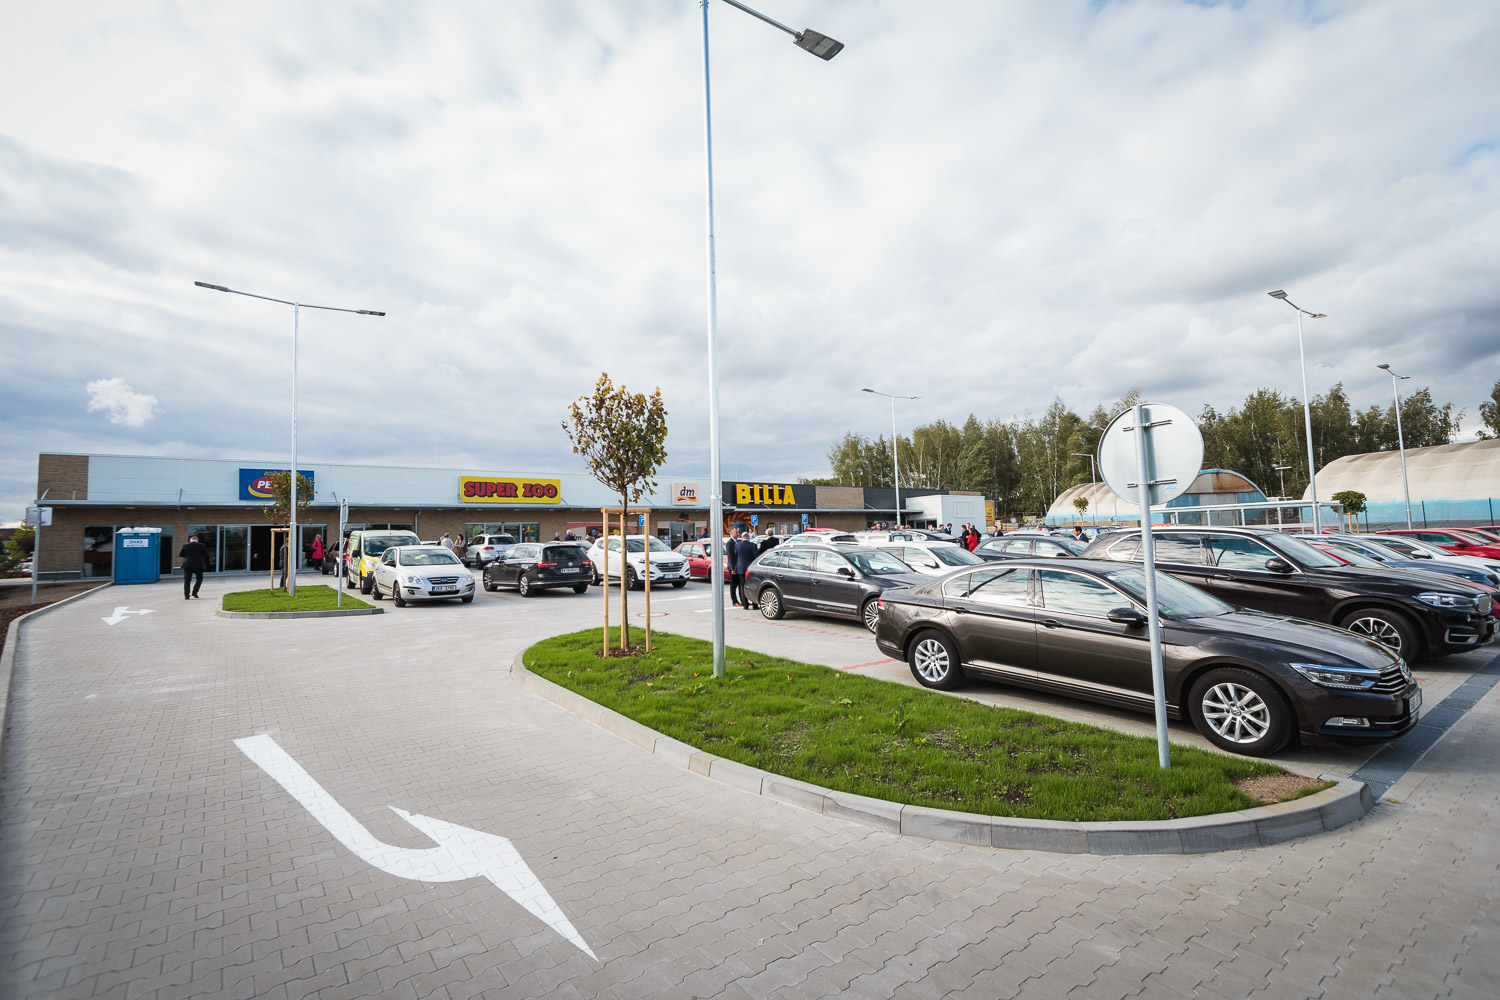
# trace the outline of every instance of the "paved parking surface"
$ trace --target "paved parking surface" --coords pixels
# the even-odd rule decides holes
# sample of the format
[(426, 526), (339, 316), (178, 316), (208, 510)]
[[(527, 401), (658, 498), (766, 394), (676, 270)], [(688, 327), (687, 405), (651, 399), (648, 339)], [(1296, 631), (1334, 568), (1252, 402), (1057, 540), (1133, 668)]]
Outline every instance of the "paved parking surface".
[[(245, 583), (211, 580), (202, 601), (182, 602), (172, 586), (111, 588), (38, 618), (20, 642), (0, 803), (0, 995), (5, 997), (827, 997), (1487, 997), (1500, 979), (1500, 927), (1494, 915), (1500, 848), (1496, 819), (1500, 693), (1491, 690), (1365, 820), (1331, 834), (1268, 849), (1203, 856), (1099, 858), (986, 850), (901, 838), (752, 796), (674, 768), (515, 688), (507, 672), (514, 654), (539, 637), (596, 622), (598, 600), (561, 592), (532, 599), (482, 594), (473, 605), (420, 606), (373, 617), (276, 622), (215, 619), (216, 595)], [(233, 741), (265, 733), (347, 814), (347, 822), (400, 857), (429, 858), (440, 849), (392, 808), (475, 830), (470, 847), (506, 837), (596, 959), (484, 877), (432, 883), (381, 870), (348, 846)], [(902, 679), (858, 628), (798, 618), (775, 624), (731, 608), (729, 642)], [(702, 584), (654, 595), (657, 628), (706, 635)], [(1433, 701), (1486, 660), (1484, 654), (1428, 678)], [(1358, 767), (1358, 760), (1314, 757), (1321, 770)], [(119, 604), (153, 613), (103, 622)], [(1024, 702), (999, 688), (975, 694)], [(1104, 713), (1110, 725), (1141, 722)]]

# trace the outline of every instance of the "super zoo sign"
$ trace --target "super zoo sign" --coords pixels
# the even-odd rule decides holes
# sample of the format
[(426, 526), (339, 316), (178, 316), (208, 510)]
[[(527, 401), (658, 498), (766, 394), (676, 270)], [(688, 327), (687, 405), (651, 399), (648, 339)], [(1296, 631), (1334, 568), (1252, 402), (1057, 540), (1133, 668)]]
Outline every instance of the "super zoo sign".
[(459, 481), (459, 498), (464, 503), (529, 504), (555, 502), (561, 497), (561, 480), (543, 479), (460, 476)]

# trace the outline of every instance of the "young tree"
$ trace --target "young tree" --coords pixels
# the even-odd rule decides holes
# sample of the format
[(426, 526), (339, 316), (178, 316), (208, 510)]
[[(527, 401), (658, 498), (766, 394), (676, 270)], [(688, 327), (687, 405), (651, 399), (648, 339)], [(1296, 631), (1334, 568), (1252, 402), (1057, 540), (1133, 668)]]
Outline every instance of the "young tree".
[[(650, 395), (629, 392), (624, 386), (615, 387), (607, 373), (601, 373), (592, 392), (569, 405), (569, 419), (561, 425), (573, 444), (573, 452), (583, 456), (594, 478), (620, 496), (622, 523), (628, 524), (629, 506), (654, 488), (656, 472), (666, 457), (667, 416), (659, 387)], [(629, 650), (628, 600), (622, 567), (620, 638), (621, 649)], [(628, 547), (622, 536), (622, 561)]]
[[(284, 471), (267, 474), (264, 478), (269, 485), (273, 501), (262, 509), (266, 518), (277, 523), (288, 523), (291, 515), (289, 473)], [(299, 474), (297, 478), (297, 512), (300, 514), (308, 508), (314, 496), (314, 486), (307, 478)]]
[(1080, 518), (1086, 513), (1089, 505), (1089, 499), (1085, 496), (1080, 495), (1072, 501), (1073, 506), (1078, 510)]

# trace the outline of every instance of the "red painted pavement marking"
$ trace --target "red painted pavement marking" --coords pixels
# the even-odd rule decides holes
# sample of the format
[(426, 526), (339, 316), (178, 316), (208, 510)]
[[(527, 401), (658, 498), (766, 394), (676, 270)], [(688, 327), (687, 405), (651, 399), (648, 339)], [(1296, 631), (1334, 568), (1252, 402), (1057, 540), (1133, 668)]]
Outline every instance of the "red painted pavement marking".
[(896, 662), (898, 662), (890, 659), (882, 659), (882, 660), (853, 665), (837, 667), (834, 669), (845, 670), (856, 670), (861, 668)]

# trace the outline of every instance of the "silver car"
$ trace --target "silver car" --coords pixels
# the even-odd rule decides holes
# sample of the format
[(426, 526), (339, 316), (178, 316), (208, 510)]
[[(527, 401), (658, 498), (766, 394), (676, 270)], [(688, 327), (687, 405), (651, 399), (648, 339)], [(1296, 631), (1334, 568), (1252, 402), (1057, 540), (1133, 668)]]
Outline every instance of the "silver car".
[(442, 546), (406, 545), (389, 547), (383, 554), (373, 573), (371, 596), (378, 601), (389, 595), (397, 607), (404, 607), (408, 602), (422, 600), (446, 600), (457, 599), (464, 603), (472, 602), (475, 590), (474, 578), (453, 553)]
[(509, 547), (517, 543), (515, 538), (507, 534), (479, 535), (468, 543), (464, 557), (466, 563), (480, 569), (497, 558), (501, 557)]

